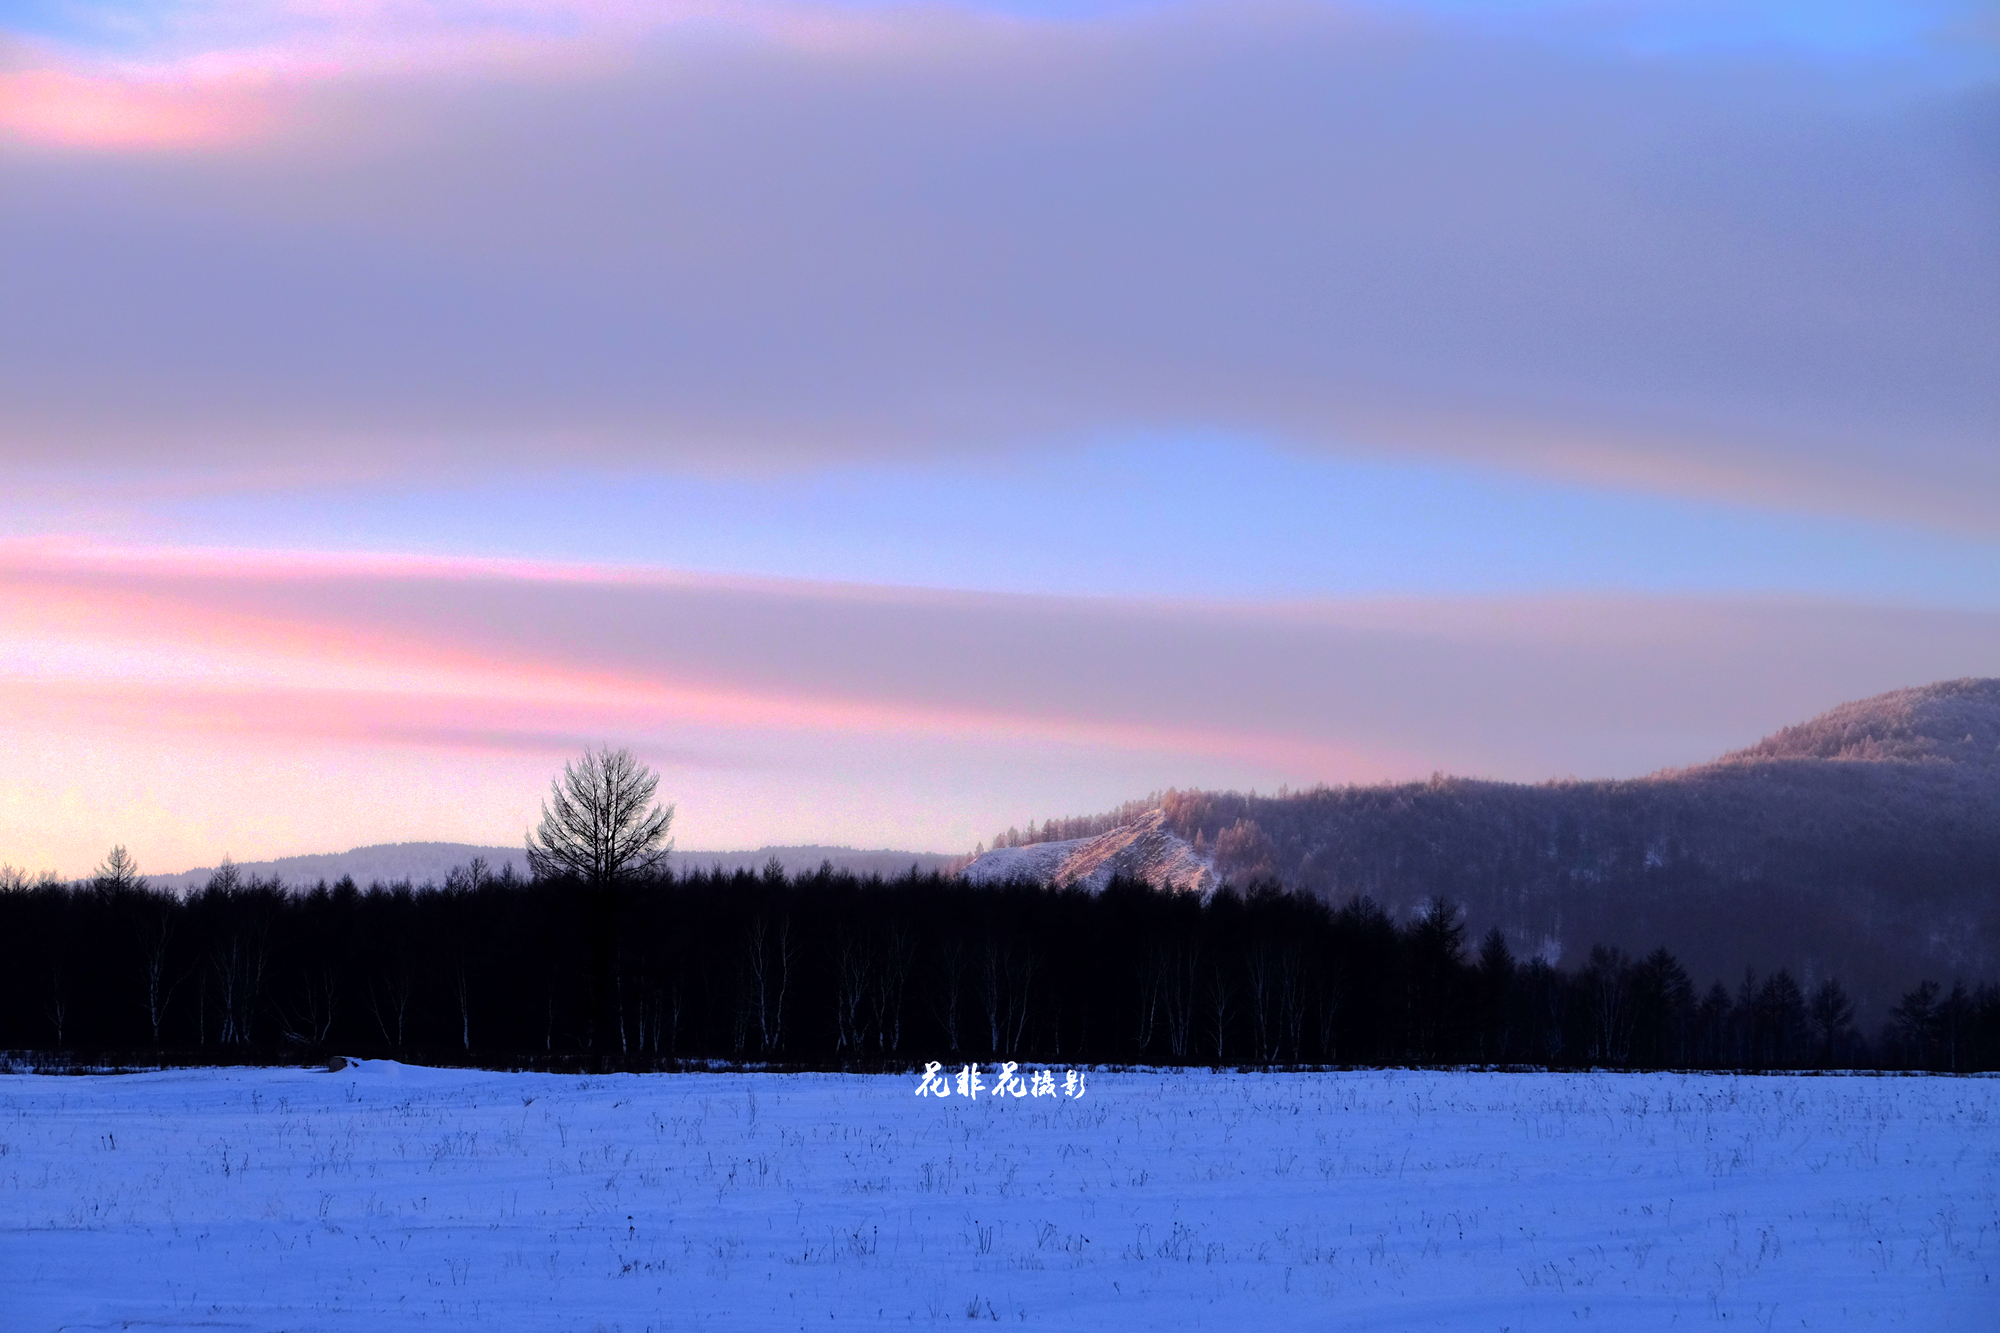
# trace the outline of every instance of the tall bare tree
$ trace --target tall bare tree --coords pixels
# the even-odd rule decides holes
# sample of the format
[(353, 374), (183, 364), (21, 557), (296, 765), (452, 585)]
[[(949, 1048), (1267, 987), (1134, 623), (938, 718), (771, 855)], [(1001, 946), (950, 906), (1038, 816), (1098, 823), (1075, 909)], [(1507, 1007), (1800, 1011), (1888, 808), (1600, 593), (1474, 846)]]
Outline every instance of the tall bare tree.
[(530, 868), (538, 878), (572, 878), (598, 888), (607, 887), (626, 877), (654, 870), (673, 848), (667, 836), (675, 808), (654, 803), (659, 776), (627, 750), (605, 747), (566, 764), (562, 776), (553, 780), (538, 829), (528, 835), (526, 851)]
[(755, 1020), (759, 1049), (766, 1052), (776, 1051), (782, 1045), (784, 1007), (790, 980), (791, 967), (798, 954), (798, 948), (792, 937), (790, 914), (779, 914), (774, 925), (760, 912), (749, 924), (746, 978), (749, 986), (748, 1007)]
[(889, 1052), (900, 1052), (904, 993), (916, 952), (916, 945), (907, 929), (899, 923), (892, 923), (883, 931), (876, 949), (879, 980), (873, 994), (875, 1013), (875, 1033), (878, 1049)]
[(835, 1051), (858, 1054), (865, 1042), (864, 1002), (875, 987), (875, 958), (870, 939), (860, 930), (843, 928), (835, 930), (835, 949), (837, 971), (835, 999)]
[(100, 890), (123, 891), (144, 887), (145, 881), (139, 874), (136, 862), (123, 845), (116, 845), (92, 874), (94, 883)]
[(602, 1052), (627, 1046), (618, 950), (625, 885), (633, 878), (657, 870), (672, 849), (667, 836), (675, 810), (654, 802), (659, 776), (626, 749), (604, 746), (566, 764), (562, 775), (552, 781), (539, 827), (528, 835), (526, 849), (530, 870), (537, 879), (571, 880), (585, 887), (591, 921), (591, 1044)]
[(173, 916), (166, 902), (148, 902), (134, 920), (142, 958), (143, 995), (142, 1002), (150, 1027), (154, 1049), (161, 1047), (161, 1029), (167, 1007), (175, 990), (186, 975), (169, 979), (168, 954), (173, 934)]

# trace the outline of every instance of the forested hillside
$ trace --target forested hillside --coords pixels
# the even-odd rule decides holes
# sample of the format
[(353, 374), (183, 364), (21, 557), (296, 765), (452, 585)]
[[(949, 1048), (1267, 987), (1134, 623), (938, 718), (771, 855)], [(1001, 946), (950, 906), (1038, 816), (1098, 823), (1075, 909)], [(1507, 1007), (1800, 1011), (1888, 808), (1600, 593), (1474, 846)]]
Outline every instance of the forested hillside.
[(1442, 777), (1406, 785), (1329, 788), (1276, 796), (1177, 790), (1104, 816), (1062, 820), (996, 839), (997, 845), (1082, 836), (1160, 807), (1170, 830), (1214, 855), (1218, 877), (1242, 885), (1269, 879), (1337, 904), (1366, 895), (1403, 920), (1439, 894), (1463, 905), (1474, 936), (1499, 925), (1517, 952), (1570, 962), (1598, 943), (1640, 951), (1664, 944), (1698, 976), (1740, 976), (1745, 968), (1788, 967), (1805, 979), (1836, 975), (1846, 980), (1866, 1012), (1880, 1013), (1919, 976), (1978, 977), (2000, 974), (2000, 679), (1943, 682), (1851, 703), (1703, 766), (1630, 780), (1515, 784)]

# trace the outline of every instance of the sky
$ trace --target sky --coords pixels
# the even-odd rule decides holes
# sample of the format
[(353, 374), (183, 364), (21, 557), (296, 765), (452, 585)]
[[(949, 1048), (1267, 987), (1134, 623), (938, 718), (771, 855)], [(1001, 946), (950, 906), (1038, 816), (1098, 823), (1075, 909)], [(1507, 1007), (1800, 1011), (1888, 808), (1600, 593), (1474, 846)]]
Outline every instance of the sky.
[(118, 842), (154, 871), (415, 839), (518, 844), (562, 761), (595, 744), (627, 745), (659, 770), (683, 849), (808, 842), (957, 852), (1028, 820), (1102, 810), (1167, 787), (1291, 788), (1456, 774), (1512, 780), (1632, 776), (1703, 761), (1850, 698), (2000, 667), (2000, 10), (1954, 0), (1604, 0), (959, 4), (381, 0), (0, 1), (0, 750), (0, 862), (80, 876)]

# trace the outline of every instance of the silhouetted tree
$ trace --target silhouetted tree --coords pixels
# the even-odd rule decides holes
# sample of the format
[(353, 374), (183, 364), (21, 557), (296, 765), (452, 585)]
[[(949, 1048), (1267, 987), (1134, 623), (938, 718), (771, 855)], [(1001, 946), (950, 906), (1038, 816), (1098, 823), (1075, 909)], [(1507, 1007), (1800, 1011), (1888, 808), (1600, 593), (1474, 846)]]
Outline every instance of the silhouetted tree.
[(597, 888), (655, 870), (672, 849), (667, 837), (674, 811), (671, 805), (663, 807), (654, 802), (659, 777), (628, 750), (603, 747), (565, 765), (563, 774), (552, 782), (539, 827), (527, 838), (527, 858), (533, 874), (543, 879), (572, 879)]
[(1482, 1060), (1505, 1063), (1510, 1057), (1516, 964), (1503, 932), (1496, 926), (1489, 931), (1482, 941), (1474, 971), (1473, 983), (1474, 1001), (1479, 1018), (1479, 1055)]
[(1674, 954), (1659, 947), (1631, 969), (1633, 1030), (1631, 1058), (1637, 1064), (1656, 1066), (1685, 1066), (1690, 1060), (1690, 1032), (1694, 1022), (1695, 1005), (1692, 982)]
[(1809, 1016), (1817, 1038), (1817, 1062), (1821, 1068), (1830, 1068), (1839, 1063), (1850, 1034), (1854, 1012), (1852, 1003), (1837, 978), (1829, 978), (1814, 989), (1809, 1005)]
[[(618, 933), (625, 906), (623, 890), (631, 879), (656, 872), (672, 849), (668, 835), (674, 810), (654, 802), (659, 777), (629, 751), (605, 746), (565, 765), (562, 775), (552, 781), (539, 827), (527, 837), (527, 861), (536, 879), (573, 883), (582, 888), (591, 925), (592, 963), (590, 974), (591, 1041), (599, 1050), (624, 1049), (626, 1038), (618, 959)], [(462, 1001), (466, 979), (462, 966), (455, 977), (455, 992)]]
[(115, 845), (94, 872), (94, 884), (101, 891), (120, 892), (142, 887), (144, 883), (138, 872), (136, 862), (123, 845)]
[(1433, 898), (1411, 926), (1406, 937), (1411, 1033), (1414, 1047), (1423, 1059), (1439, 1059), (1455, 1053), (1458, 1035), (1455, 1020), (1460, 1011), (1465, 930), (1458, 907), (1441, 896)]
[(1795, 1067), (1805, 1054), (1808, 1030), (1805, 996), (1788, 970), (1781, 968), (1762, 984), (1752, 1002), (1753, 1055), (1752, 1063), (1761, 1067), (1784, 1068)]
[(1907, 1062), (1924, 1068), (1935, 1067), (1939, 1061), (1939, 985), (1933, 981), (1925, 981), (1904, 995), (1891, 1014), (1893, 1032)]

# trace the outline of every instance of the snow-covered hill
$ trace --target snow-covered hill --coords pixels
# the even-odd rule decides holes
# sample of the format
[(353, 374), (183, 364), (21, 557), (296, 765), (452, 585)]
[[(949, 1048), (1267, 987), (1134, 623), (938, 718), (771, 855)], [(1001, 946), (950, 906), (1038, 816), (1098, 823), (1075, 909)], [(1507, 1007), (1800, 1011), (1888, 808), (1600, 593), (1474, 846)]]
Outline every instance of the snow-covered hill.
[(1132, 823), (1097, 836), (992, 850), (977, 857), (961, 872), (968, 881), (981, 884), (1027, 882), (1060, 886), (1076, 885), (1101, 892), (1115, 876), (1140, 880), (1157, 887), (1206, 894), (1217, 885), (1213, 858), (1165, 828), (1163, 811), (1153, 810)]

